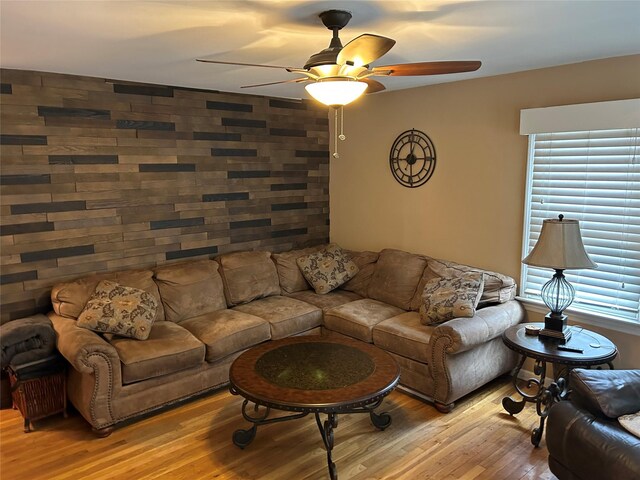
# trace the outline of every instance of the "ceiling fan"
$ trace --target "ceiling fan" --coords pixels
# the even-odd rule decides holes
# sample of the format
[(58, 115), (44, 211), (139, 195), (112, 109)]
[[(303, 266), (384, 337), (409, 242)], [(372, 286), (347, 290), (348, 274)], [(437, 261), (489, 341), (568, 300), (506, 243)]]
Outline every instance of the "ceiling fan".
[(452, 61), (424, 62), (379, 66), (370, 66), (370, 64), (384, 55), (396, 44), (395, 40), (374, 34), (362, 34), (343, 46), (338, 33), (346, 25), (353, 16), (350, 12), (342, 10), (329, 10), (318, 14), (322, 22), (334, 34), (328, 47), (310, 57), (302, 68), (200, 59), (196, 61), (208, 63), (284, 69), (288, 72), (301, 75), (294, 79), (244, 86), (240, 88), (251, 88), (286, 83), (298, 83), (313, 82), (306, 86), (307, 91), (315, 98), (326, 105), (338, 107), (348, 104), (364, 93), (375, 93), (385, 89), (384, 84), (370, 77), (381, 76), (410, 76), (433, 75), (468, 72), (480, 69), (481, 61)]

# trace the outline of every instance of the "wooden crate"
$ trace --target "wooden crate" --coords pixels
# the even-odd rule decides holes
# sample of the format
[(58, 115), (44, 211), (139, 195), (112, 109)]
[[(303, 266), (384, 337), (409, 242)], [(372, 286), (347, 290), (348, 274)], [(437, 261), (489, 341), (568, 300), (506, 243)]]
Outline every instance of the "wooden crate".
[(66, 373), (64, 369), (59, 371), (38, 377), (24, 380), (20, 380), (14, 371), (9, 368), (9, 377), (11, 386), (13, 403), (14, 407), (20, 411), (24, 419), (24, 429), (25, 433), (31, 432), (30, 425), (31, 421), (37, 420), (54, 414), (62, 412), (66, 419)]

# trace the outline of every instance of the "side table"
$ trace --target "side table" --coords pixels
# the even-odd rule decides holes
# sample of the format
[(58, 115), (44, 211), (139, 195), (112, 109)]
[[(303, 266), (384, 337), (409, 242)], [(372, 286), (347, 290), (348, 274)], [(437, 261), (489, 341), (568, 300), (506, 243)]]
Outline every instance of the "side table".
[(57, 354), (43, 359), (19, 365), (9, 365), (8, 370), (14, 408), (20, 411), (24, 419), (24, 430), (26, 434), (31, 431), (31, 422), (60, 412), (67, 418), (66, 405), (66, 370), (64, 360)]
[[(516, 401), (509, 397), (503, 398), (502, 405), (509, 414), (514, 415), (522, 411), (527, 402), (535, 403), (540, 420), (539, 426), (533, 429), (530, 442), (536, 447), (540, 444), (544, 429), (544, 424), (549, 409), (554, 402), (564, 399), (568, 390), (567, 380), (569, 371), (574, 368), (588, 368), (606, 364), (613, 370), (612, 360), (617, 356), (617, 348), (610, 340), (601, 335), (577, 326), (571, 326), (572, 334), (570, 340), (564, 344), (553, 338), (525, 334), (525, 324), (518, 324), (507, 329), (503, 334), (502, 339), (506, 346), (521, 355), (519, 362), (513, 373), (513, 383), (518, 394), (522, 396), (522, 400)], [(535, 360), (534, 373), (539, 377), (527, 379), (527, 387), (536, 386), (535, 394), (530, 394), (522, 390), (518, 384), (518, 375), (527, 357)], [(553, 364), (554, 380), (549, 386), (545, 387), (547, 363)], [(527, 323), (541, 328), (545, 327), (543, 323)], [(562, 348), (568, 348), (575, 351), (562, 350)]]

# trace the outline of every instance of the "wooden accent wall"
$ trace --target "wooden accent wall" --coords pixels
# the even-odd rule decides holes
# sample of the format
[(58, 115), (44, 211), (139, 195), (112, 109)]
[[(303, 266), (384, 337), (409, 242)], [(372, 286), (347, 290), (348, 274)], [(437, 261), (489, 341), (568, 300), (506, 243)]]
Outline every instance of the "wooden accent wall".
[(155, 85), (137, 84), (87, 77), (1, 69), (1, 179), (1, 273), (1, 316), (3, 321), (50, 309), (49, 289), (55, 283), (95, 272), (154, 266), (171, 261), (210, 257), (233, 250), (264, 249), (278, 251), (329, 241), (328, 161), (328, 112), (310, 102)]

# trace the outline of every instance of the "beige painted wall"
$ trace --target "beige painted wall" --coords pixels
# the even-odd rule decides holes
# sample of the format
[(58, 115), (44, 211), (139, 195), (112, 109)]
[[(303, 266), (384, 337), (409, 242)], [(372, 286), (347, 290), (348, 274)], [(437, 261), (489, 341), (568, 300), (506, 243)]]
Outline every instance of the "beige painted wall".
[[(388, 246), (491, 269), (519, 278), (523, 224), (523, 206), (527, 153), (527, 138), (518, 134), (520, 109), (640, 97), (640, 54), (498, 76), (384, 93), (370, 96), (345, 108), (345, 142), (339, 142), (340, 158), (331, 160), (330, 185), (331, 239), (347, 248), (377, 250)], [(426, 185), (413, 189), (403, 187), (394, 180), (389, 169), (388, 157), (390, 148), (397, 135), (410, 128), (424, 130), (434, 142), (437, 154), (437, 165), (434, 175)], [(603, 331), (610, 338), (624, 346), (624, 367), (640, 368), (640, 337), (632, 335), (632, 341), (617, 332)]]

